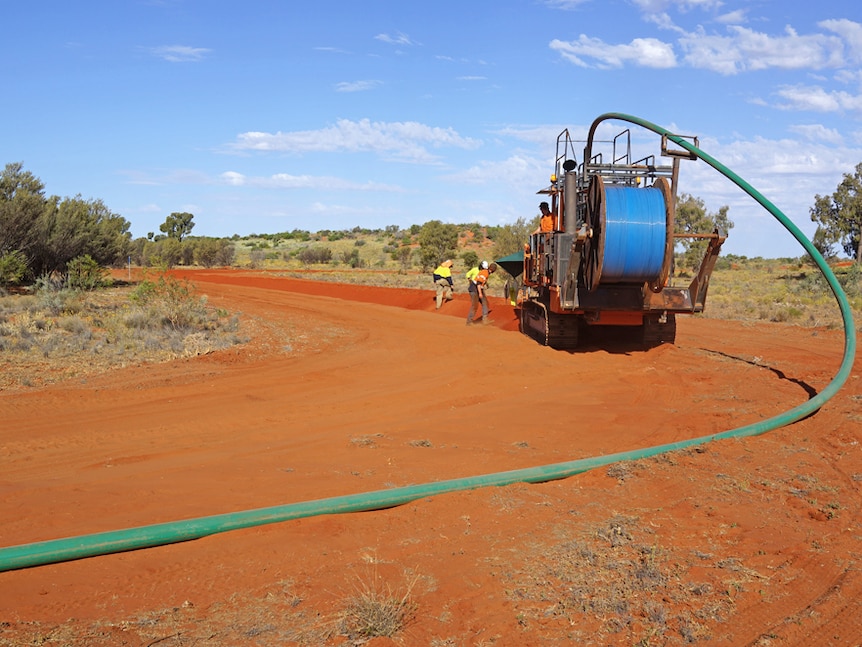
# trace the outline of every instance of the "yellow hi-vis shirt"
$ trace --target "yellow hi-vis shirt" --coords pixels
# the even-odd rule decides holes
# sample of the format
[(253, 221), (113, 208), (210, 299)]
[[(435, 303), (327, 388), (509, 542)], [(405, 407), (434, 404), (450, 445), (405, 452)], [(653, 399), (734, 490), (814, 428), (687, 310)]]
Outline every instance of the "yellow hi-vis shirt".
[(451, 278), (451, 271), (450, 267), (445, 266), (441, 264), (434, 270), (433, 274), (438, 276), (442, 278)]
[(473, 267), (465, 274), (465, 278), (469, 281), (474, 281), (479, 272), (479, 268), (477, 267)]

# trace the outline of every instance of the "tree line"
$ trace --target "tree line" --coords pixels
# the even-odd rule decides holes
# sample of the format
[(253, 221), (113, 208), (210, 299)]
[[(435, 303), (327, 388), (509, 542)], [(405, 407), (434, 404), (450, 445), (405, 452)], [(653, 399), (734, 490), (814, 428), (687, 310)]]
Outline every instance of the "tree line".
[[(24, 168), (22, 163), (9, 163), (0, 174), (0, 286), (32, 282), (42, 276), (65, 273), (72, 267), (95, 265), (102, 267), (121, 265), (130, 259), (135, 265), (171, 267), (178, 265), (225, 266), (234, 263), (235, 248), (232, 239), (190, 236), (194, 226), (193, 213), (172, 212), (160, 227), (160, 234), (151, 233), (145, 238), (132, 239), (129, 221), (109, 209), (101, 200), (47, 195), (42, 181)], [(831, 196), (816, 196), (810, 211), (811, 220), (818, 223), (812, 243), (827, 258), (834, 256), (833, 250), (836, 245), (857, 262), (862, 262), (860, 235), (862, 231), (862, 166), (861, 162), (852, 174), (848, 173)], [(457, 255), (459, 235), (467, 228), (478, 234), (480, 230), (494, 242), (493, 257), (501, 257), (519, 250), (539, 221), (535, 218), (521, 218), (512, 224), (503, 226), (455, 225), (433, 220), (403, 231), (419, 238), (418, 265), (425, 268)], [(710, 214), (701, 199), (685, 194), (678, 198), (675, 230), (682, 233), (720, 229), (726, 232), (733, 227), (726, 205)], [(677, 243), (677, 263), (679, 267), (694, 266), (702, 254), (703, 242), (680, 239)], [(415, 261), (410, 247), (403, 246), (392, 252), (392, 258), (406, 267)], [(276, 236), (308, 240), (309, 232), (297, 230)], [(475, 252), (467, 251), (465, 261), (474, 262)], [(349, 232), (326, 232), (332, 239)], [(394, 225), (386, 229), (388, 234), (399, 233)]]
[(45, 195), (45, 185), (19, 162), (6, 165), (0, 176), (0, 278), (6, 284), (30, 281), (41, 276), (66, 271), (69, 263), (75, 258), (88, 256), (99, 265), (110, 265), (127, 252), (131, 239), (129, 231), (130, 223), (110, 210), (101, 200), (85, 200), (80, 195), (63, 198)]
[(179, 264), (211, 266), (232, 264), (234, 247), (230, 241), (217, 238), (189, 238), (193, 226), (193, 215), (185, 212), (170, 214), (160, 228), (161, 234), (133, 240), (129, 230), (131, 225), (125, 218), (113, 212), (99, 199), (85, 199), (80, 195), (63, 198), (46, 194), (44, 183), (19, 163), (8, 163), (0, 174), (0, 287), (33, 282), (40, 277), (73, 273), (92, 276), (92, 266), (103, 267), (122, 265), (129, 259), (141, 266), (171, 266)]

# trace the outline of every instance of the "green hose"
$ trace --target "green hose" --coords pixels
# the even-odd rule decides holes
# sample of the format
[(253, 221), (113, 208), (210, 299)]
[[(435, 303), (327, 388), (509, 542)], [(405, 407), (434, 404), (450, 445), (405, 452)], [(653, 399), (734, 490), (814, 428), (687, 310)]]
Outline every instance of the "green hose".
[(810, 254), (828, 282), (841, 310), (845, 334), (844, 357), (838, 373), (822, 391), (804, 403), (770, 419), (717, 434), (609, 455), (485, 475), (461, 478), (418, 485), (270, 507), (21, 545), (0, 549), (0, 572), (186, 541), (222, 532), (313, 516), (385, 509), (430, 496), (491, 486), (503, 486), (521, 482), (536, 483), (565, 478), (617, 462), (639, 459), (703, 444), (714, 440), (758, 435), (792, 423), (813, 413), (834, 396), (849, 376), (855, 356), (856, 337), (850, 305), (836, 278), (820, 253), (790, 220), (751, 186), (724, 166), (692, 144), (660, 127), (638, 118), (618, 113), (607, 113), (594, 121), (593, 131), (599, 122), (608, 119), (628, 121), (662, 135), (709, 164), (737, 184), (781, 222)]

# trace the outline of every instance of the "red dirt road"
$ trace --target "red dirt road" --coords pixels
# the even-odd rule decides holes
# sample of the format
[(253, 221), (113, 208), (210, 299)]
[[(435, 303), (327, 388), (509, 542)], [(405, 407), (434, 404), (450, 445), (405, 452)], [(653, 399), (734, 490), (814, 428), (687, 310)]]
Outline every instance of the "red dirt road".
[[(430, 292), (296, 281), (252, 272), (197, 271), (189, 274), (211, 304), (241, 313), (250, 344), (198, 358), (129, 368), (82, 380), (0, 395), (0, 547), (595, 457), (716, 433), (775, 416), (799, 404), (830, 382), (842, 358), (841, 331), (679, 317), (677, 344), (644, 351), (590, 347), (571, 353), (544, 348), (518, 333), (513, 308), (494, 301), (491, 325), (467, 327), (465, 294), (436, 313)], [(520, 484), (434, 496), (383, 511), (308, 518), (224, 533), (188, 542), (0, 573), (0, 645), (224, 645), (357, 644), (336, 631), (345, 601), (365, 587), (408, 593), (416, 614), (394, 640), (374, 638), (373, 645), (534, 645), (589, 644), (862, 645), (862, 388), (858, 358), (852, 377), (823, 409), (801, 422), (754, 438), (713, 442), (701, 447), (537, 485)], [(627, 584), (618, 568), (635, 560), (634, 578)]]

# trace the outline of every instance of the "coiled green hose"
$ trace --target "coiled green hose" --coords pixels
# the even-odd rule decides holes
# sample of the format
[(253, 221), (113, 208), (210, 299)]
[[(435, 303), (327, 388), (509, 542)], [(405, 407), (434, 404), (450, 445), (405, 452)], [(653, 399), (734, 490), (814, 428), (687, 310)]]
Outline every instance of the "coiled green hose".
[(34, 543), (0, 548), (0, 572), (186, 541), (222, 532), (313, 516), (375, 510), (397, 506), (422, 498), (446, 493), (521, 482), (534, 483), (561, 479), (616, 462), (639, 459), (706, 443), (714, 440), (758, 435), (795, 422), (815, 412), (837, 393), (849, 376), (855, 356), (856, 336), (850, 305), (836, 278), (822, 256), (798, 228), (776, 207), (736, 174), (689, 142), (650, 122), (621, 113), (608, 113), (596, 119), (592, 128), (607, 118), (630, 122), (662, 135), (712, 166), (735, 183), (771, 213), (804, 247), (825, 277), (840, 307), (845, 334), (844, 355), (838, 372), (822, 391), (804, 403), (770, 419), (717, 434), (609, 455), (485, 475), (284, 505)]

